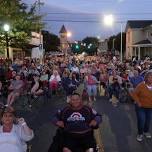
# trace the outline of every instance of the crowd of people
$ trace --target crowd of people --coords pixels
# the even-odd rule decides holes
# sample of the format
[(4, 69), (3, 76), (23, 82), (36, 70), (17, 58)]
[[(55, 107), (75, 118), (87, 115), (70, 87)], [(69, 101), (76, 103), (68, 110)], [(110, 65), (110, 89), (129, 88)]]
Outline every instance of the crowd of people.
[[(82, 98), (87, 98), (88, 107), (92, 107), (93, 104), (96, 100), (97, 95), (102, 96), (107, 96), (108, 99), (112, 104), (115, 107), (119, 106), (119, 103), (131, 101), (133, 99), (135, 102), (138, 124), (138, 133), (137, 140), (142, 142), (143, 138), (143, 134), (145, 134), (147, 138), (151, 138), (149, 131), (150, 121), (151, 117), (150, 116), (152, 105), (152, 81), (151, 77), (152, 73), (152, 61), (147, 57), (143, 60), (125, 60), (122, 64), (117, 56), (103, 54), (99, 54), (101, 55), (87, 56), (80, 58), (74, 55), (72, 56), (56, 56), (50, 57), (45, 59), (44, 63), (42, 64), (39, 59), (27, 59), (21, 60), (17, 59), (7, 65), (4, 60), (0, 60), (0, 96), (6, 96), (7, 98), (6, 102), (1, 100), (6, 107), (12, 107), (17, 98), (21, 96), (23, 92), (27, 91), (26, 93), (31, 95), (33, 98), (37, 98), (42, 95), (46, 92), (51, 92), (51, 95), (57, 95), (61, 89), (65, 94), (68, 104), (71, 104), (71, 99), (73, 102), (75, 96), (79, 98), (78, 94), (73, 97), (73, 93), (78, 92)], [(68, 152), (75, 147), (68, 147), (67, 142), (63, 151)], [(63, 128), (64, 123), (59, 121), (55, 123), (59, 126)], [(26, 128), (29, 132), (31, 137), (26, 140), (33, 138), (33, 134), (31, 130)], [(2, 129), (0, 132), (3, 132), (6, 129)], [(2, 115), (2, 120), (5, 115)], [(23, 126), (24, 122), (20, 124)], [(92, 147), (86, 147), (86, 149)], [(8, 130), (11, 132), (12, 129)]]

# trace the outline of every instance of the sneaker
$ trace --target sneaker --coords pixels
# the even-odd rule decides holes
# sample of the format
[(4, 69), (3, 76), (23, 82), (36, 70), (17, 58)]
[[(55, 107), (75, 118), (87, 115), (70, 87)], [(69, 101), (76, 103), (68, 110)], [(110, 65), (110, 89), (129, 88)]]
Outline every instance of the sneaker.
[(143, 135), (137, 135), (136, 140), (140, 142), (143, 140)]
[(151, 138), (152, 138), (151, 134), (149, 132), (145, 132), (144, 135), (145, 137), (150, 139)]

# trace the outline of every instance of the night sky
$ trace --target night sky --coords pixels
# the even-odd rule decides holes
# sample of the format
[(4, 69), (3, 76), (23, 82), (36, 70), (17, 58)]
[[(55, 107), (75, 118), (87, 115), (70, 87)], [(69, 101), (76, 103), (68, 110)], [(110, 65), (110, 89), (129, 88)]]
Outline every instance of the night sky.
[[(124, 31), (126, 24), (127, 20), (141, 20), (152, 19), (152, 0), (41, 0), (41, 2), (44, 2), (44, 6), (41, 7), (41, 13), (46, 15), (43, 19), (43, 20), (46, 24), (44, 29), (49, 31), (57, 35), (62, 25), (64, 24), (67, 29), (68, 30), (72, 32), (72, 36), (71, 39), (81, 40), (87, 36), (100, 36), (102, 40), (103, 39), (108, 37), (109, 36), (119, 33), (121, 24), (122, 24)], [(106, 14), (113, 14), (115, 21), (113, 27), (106, 27), (103, 23), (103, 16)], [(23, 0), (28, 4), (32, 3), (36, 0)]]

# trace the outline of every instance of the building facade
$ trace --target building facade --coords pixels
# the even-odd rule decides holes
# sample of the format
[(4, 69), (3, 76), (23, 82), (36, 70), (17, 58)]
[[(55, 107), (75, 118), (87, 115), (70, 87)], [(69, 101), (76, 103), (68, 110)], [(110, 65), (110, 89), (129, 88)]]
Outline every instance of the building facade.
[(126, 27), (126, 59), (130, 59), (135, 56), (139, 58), (137, 59), (141, 59), (145, 57), (146, 56), (152, 57), (152, 20), (130, 20), (132, 21), (128, 21)]
[(68, 41), (67, 35), (67, 31), (64, 25), (61, 27), (60, 33), (59, 31), (60, 39), (60, 50), (65, 54), (67, 54), (69, 46)]
[(103, 52), (107, 52), (108, 48), (108, 40), (107, 39), (103, 40), (100, 39), (99, 42), (98, 51), (102, 53)]
[[(32, 58), (41, 58), (43, 55), (43, 35), (39, 33), (33, 32), (31, 34), (31, 39), (30, 39), (28, 44), (25, 45), (24, 49), (22, 48), (17, 48), (9, 46), (9, 58), (11, 58), (13, 60), (17, 58), (19, 59), (23, 59), (26, 55), (27, 50), (30, 50), (31, 53), (30, 54)], [(0, 47), (0, 58), (7, 58), (7, 53), (6, 48), (4, 45), (1, 49)], [(33, 50), (36, 50), (34, 53)]]

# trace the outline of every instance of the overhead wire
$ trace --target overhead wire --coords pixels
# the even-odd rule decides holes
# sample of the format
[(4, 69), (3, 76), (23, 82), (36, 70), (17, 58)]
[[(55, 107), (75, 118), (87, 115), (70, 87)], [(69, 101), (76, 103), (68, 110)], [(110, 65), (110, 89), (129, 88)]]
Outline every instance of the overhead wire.
[[(79, 22), (86, 23), (101, 23), (101, 21), (95, 20), (72, 20), (58, 19), (45, 19), (42, 21), (49, 22), (53, 22), (51, 21), (56, 22), (76, 22), (81, 23)], [(116, 23), (124, 23), (127, 21), (116, 21)]]
[[(42, 20), (48, 22), (73, 22), (77, 23), (75, 22), (91, 23), (101, 23), (100, 19), (97, 19), (97, 15), (99, 17), (105, 14), (101, 13), (81, 13), (65, 12), (49, 12), (46, 19)], [(122, 13), (113, 13), (113, 15), (115, 15), (119, 16), (119, 20), (117, 17), (117, 21), (114, 22), (119, 23), (126, 23), (127, 21), (128, 20), (141, 20), (141, 18), (139, 19), (137, 16), (148, 15), (145, 17), (147, 18), (144, 17), (145, 20), (151, 20), (151, 18), (152, 12), (132, 12), (134, 13), (130, 12), (126, 12)], [(94, 20), (92, 15), (96, 15), (96, 20)], [(123, 18), (123, 16), (127, 16), (126, 19)], [(48, 17), (50, 16), (48, 15), (54, 15), (52, 16)], [(132, 16), (132, 17), (130, 17), (128, 16)], [(72, 18), (72, 19), (69, 18), (73, 17)], [(64, 15), (64, 20), (63, 18)], [(134, 16), (135, 16), (137, 17), (133, 17)], [(52, 17), (51, 19), (49, 18)], [(81, 14), (81, 18), (80, 16)], [(67, 18), (68, 16), (68, 20)], [(77, 15), (79, 16), (76, 16)]]
[[(104, 15), (104, 13), (80, 13), (66, 12), (41, 12), (48, 15)], [(152, 13), (152, 12), (134, 12), (130, 13), (112, 13), (115, 15), (151, 15)]]

